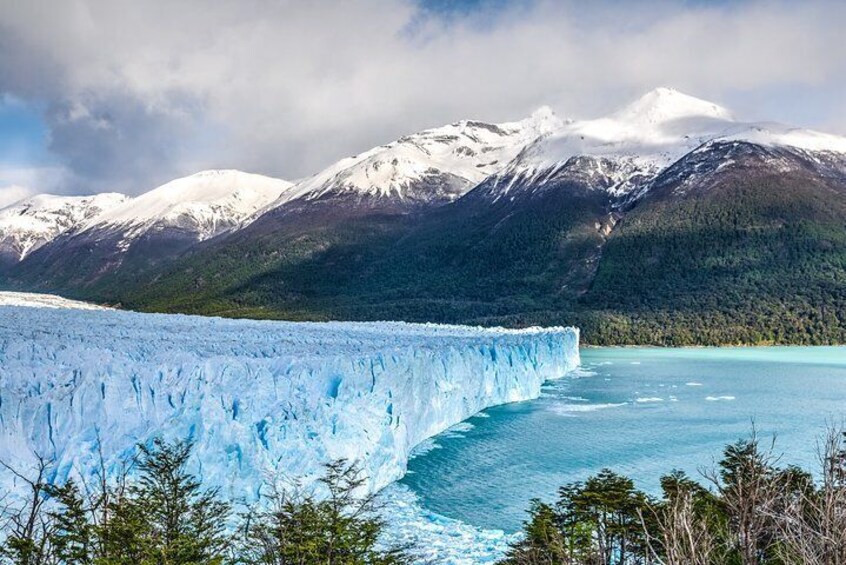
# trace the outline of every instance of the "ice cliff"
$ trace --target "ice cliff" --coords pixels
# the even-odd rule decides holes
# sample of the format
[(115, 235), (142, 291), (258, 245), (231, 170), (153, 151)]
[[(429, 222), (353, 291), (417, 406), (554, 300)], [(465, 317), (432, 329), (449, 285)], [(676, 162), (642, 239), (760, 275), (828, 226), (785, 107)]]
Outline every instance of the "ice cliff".
[(55, 480), (95, 468), (98, 436), (107, 464), (113, 468), (140, 443), (161, 434), (168, 438), (191, 438), (196, 441), (194, 467), (206, 484), (220, 486), (227, 495), (252, 500), (264, 482), (279, 477), (297, 477), (307, 483), (319, 475), (323, 462), (342, 457), (360, 462), (375, 490), (404, 475), (409, 452), (415, 445), (489, 406), (538, 397), (543, 381), (562, 376), (578, 364), (578, 330), (570, 328), (511, 330), (397, 323), (298, 323), (238, 320), (77, 308), (69, 300), (57, 305), (48, 298), (0, 292), (0, 458), (25, 466), (35, 452), (55, 460)]

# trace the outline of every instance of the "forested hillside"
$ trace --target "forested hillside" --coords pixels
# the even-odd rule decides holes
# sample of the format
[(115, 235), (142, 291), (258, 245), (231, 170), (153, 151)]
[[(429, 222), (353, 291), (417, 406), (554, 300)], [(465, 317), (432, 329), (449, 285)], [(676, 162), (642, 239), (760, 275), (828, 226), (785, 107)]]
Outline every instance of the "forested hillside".
[[(669, 174), (647, 196), (628, 206), (616, 206), (607, 194), (570, 180), (523, 198), (484, 202), (484, 184), (456, 203), (424, 216), (377, 209), (362, 215), (323, 215), (305, 222), (302, 215), (266, 217), (233, 236), (187, 256), (153, 280), (132, 288), (96, 289), (92, 296), (116, 300), (131, 308), (233, 316), (305, 319), (390, 319), (518, 326), (533, 324), (577, 324), (583, 329), (583, 341), (593, 344), (668, 344), (838, 343), (846, 341), (846, 192), (842, 179), (817, 175), (795, 156), (779, 155), (749, 146), (732, 164), (704, 181)], [(776, 157), (793, 160), (791, 171), (779, 174), (763, 164)]]
[[(12, 261), (0, 271), (0, 284), (13, 290), (44, 291), (141, 310), (292, 320), (399, 320), (509, 326), (578, 325), (586, 343), (680, 345), (753, 344), (817, 344), (846, 342), (846, 138), (777, 124), (740, 122), (721, 106), (660, 87), (606, 117), (587, 120), (560, 120), (547, 109), (519, 122), (490, 124), (467, 120), (413, 134), (345, 159), (295, 183), (232, 171), (210, 171), (168, 183), (84, 222), (48, 230), (38, 248)], [(19, 207), (0, 218), (12, 242), (28, 241), (36, 218)]]

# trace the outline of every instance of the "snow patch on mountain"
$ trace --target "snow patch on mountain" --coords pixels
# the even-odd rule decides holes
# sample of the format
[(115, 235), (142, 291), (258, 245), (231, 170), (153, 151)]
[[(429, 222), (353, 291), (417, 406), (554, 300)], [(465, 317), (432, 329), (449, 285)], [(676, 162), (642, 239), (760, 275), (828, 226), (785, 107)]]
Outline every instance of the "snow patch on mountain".
[[(191, 438), (196, 442), (193, 469), (209, 486), (220, 486), (229, 497), (254, 499), (265, 480), (283, 477), (298, 478), (308, 485), (322, 473), (322, 463), (341, 457), (361, 462), (371, 489), (379, 489), (403, 475), (410, 452), (417, 444), (492, 405), (538, 397), (543, 381), (563, 376), (578, 364), (578, 330), (567, 328), (512, 330), (398, 323), (298, 323), (239, 320), (43, 306), (45, 299), (0, 292), (0, 384), (0, 458), (25, 467), (34, 452), (55, 460), (55, 481), (96, 468), (98, 436), (109, 468), (115, 471), (137, 442), (147, 442), (159, 434), (169, 438)], [(0, 480), (14, 480), (0, 473)]]
[(612, 194), (620, 194), (631, 188), (625, 181), (635, 175), (651, 176), (716, 134), (725, 131), (734, 121), (726, 108), (665, 88), (659, 88), (645, 95), (631, 104), (609, 116), (591, 120), (570, 121), (553, 133), (534, 142), (500, 173), (500, 177), (508, 180), (501, 185), (500, 195), (508, 193), (515, 185), (533, 183), (544, 177), (549, 181), (556, 171), (563, 170), (571, 159), (584, 156), (593, 158), (597, 175), (604, 175), (611, 170), (610, 185), (605, 189)]
[(75, 230), (92, 218), (117, 207), (129, 198), (125, 195), (114, 193), (103, 193), (90, 196), (59, 196), (47, 194), (36, 195), (0, 209), (0, 255), (14, 261), (20, 261), (33, 251), (55, 239), (60, 234)]
[(837, 136), (803, 128), (798, 128), (776, 123), (763, 123), (743, 124), (739, 126), (738, 130), (717, 138), (718, 141), (744, 141), (762, 146), (789, 147), (814, 152), (846, 153), (846, 137)]

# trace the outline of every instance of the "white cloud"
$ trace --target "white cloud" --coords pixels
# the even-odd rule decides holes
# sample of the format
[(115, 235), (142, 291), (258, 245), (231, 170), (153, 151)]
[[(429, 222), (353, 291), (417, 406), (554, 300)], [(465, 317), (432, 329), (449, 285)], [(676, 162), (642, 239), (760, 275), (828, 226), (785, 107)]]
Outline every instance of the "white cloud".
[[(309, 174), (336, 159), (412, 131), (466, 117), (498, 121), (523, 117), (542, 104), (550, 104), (564, 115), (584, 116), (606, 111), (655, 86), (668, 85), (730, 106), (741, 105), (756, 93), (788, 88), (828, 92), (831, 105), (812, 126), (843, 123), (836, 115), (846, 97), (846, 57), (840, 30), (846, 6), (832, 2), (753, 2), (712, 6), (682, 2), (523, 2), (494, 16), (440, 18), (422, 13), (408, 0), (376, 0), (305, 2), (222, 1), (217, 3), (113, 0), (78, 0), (66, 2), (1, 0), (3, 15), (0, 32), (0, 88), (24, 99), (47, 100), (53, 148), (74, 174), (65, 178), (68, 191), (93, 182), (98, 189), (135, 191), (203, 167), (235, 167), (292, 178)], [(803, 103), (799, 98), (768, 118), (787, 121), (808, 115), (794, 108)]]
[(34, 194), (36, 192), (31, 189), (17, 185), (10, 185), (8, 186), (0, 186), (0, 209)]
[(0, 162), (0, 208), (39, 192), (45, 192), (45, 187), (57, 187), (68, 186), (67, 178), (71, 175), (69, 171), (62, 167), (52, 166), (23, 166), (15, 164)]

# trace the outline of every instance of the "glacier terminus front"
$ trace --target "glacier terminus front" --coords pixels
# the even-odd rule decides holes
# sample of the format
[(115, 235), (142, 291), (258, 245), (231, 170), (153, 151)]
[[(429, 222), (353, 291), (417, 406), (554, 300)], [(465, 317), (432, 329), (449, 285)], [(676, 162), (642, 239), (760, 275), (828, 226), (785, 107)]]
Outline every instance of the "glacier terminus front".
[(306, 323), (238, 320), (162, 314), (148, 314), (96, 308), (50, 296), (0, 293), (0, 458), (24, 466), (37, 455), (53, 460), (54, 481), (94, 472), (101, 449), (107, 466), (115, 471), (137, 446), (158, 436), (195, 441), (193, 464), (202, 481), (234, 499), (255, 500), (266, 482), (283, 476), (308, 486), (322, 474), (324, 463), (341, 458), (360, 463), (371, 490), (378, 490), (404, 475), (410, 450), (428, 438), (490, 406), (538, 397), (543, 381), (563, 376), (579, 364), (577, 328), (492, 329), (392, 322), (344, 322)]

